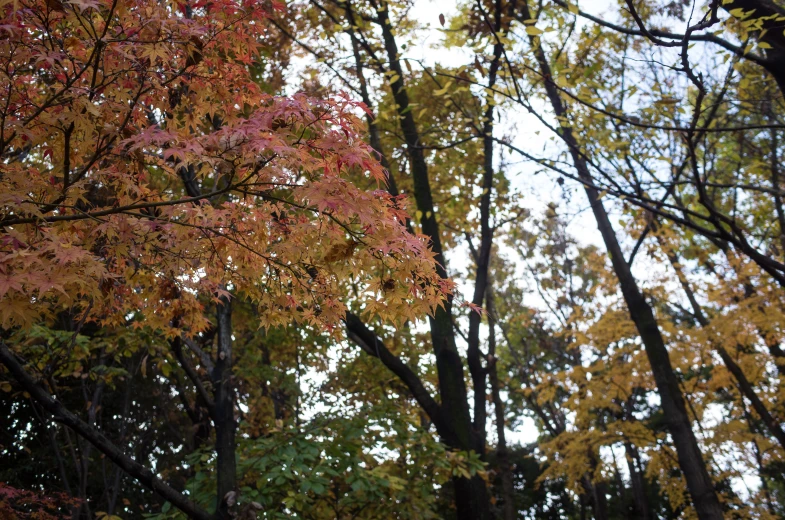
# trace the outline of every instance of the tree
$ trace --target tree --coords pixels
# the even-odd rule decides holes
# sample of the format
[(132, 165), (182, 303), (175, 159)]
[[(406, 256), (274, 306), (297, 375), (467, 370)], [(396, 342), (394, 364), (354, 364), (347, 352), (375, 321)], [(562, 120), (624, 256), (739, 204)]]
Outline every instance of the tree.
[[(256, 325), (267, 327), (298, 322), (333, 331), (344, 315), (341, 282), (352, 278), (367, 313), (403, 320), (440, 305), (451, 284), (433, 274), (435, 263), (423, 237), (406, 232), (404, 201), (379, 190), (362, 190), (343, 177), (351, 169), (383, 185), (386, 176), (370, 149), (357, 137), (357, 105), (345, 99), (317, 100), (301, 95), (285, 98), (265, 94), (249, 66), (262, 58), (267, 17), (276, 4), (109, 2), (7, 3), (3, 5), (3, 104), (0, 151), (3, 161), (2, 339), (0, 360), (45, 424), (50, 416), (90, 443), (79, 443), (81, 463), (79, 495), (84, 497), (91, 447), (97, 450), (131, 477), (193, 518), (227, 518), (237, 501), (234, 359), (238, 353), (232, 320), (234, 301), (246, 301), (256, 309)], [(155, 363), (166, 379), (178, 365), (196, 392), (196, 404), (184, 403), (198, 429), (209, 418), (215, 431), (216, 496), (214, 516), (102, 434), (96, 422), (104, 389), (144, 371), (145, 363)], [(62, 405), (58, 383), (60, 378), (89, 378), (96, 383), (85, 421)], [(138, 342), (101, 342), (127, 326), (149, 331), (147, 353), (133, 371), (122, 361), (143, 351)], [(396, 275), (402, 284), (389, 288), (373, 277), (370, 267), (378, 265)], [(43, 343), (30, 335), (31, 327), (41, 327)], [(126, 442), (127, 410), (119, 437)], [(214, 355), (202, 351), (214, 337)], [(66, 337), (51, 326), (65, 322)], [(207, 439), (205, 431), (194, 443), (197, 447)]]
[(783, 221), (782, 188), (781, 8), (768, 2), (626, 2), (601, 8), (569, 2), (465, 2), (424, 19), (421, 2), (315, 0), (291, 3), (55, 3), (4, 5), (6, 109), (3, 130), (4, 236), (0, 405), (11, 421), (2, 434), (0, 479), (31, 498), (60, 491), (78, 500), (62, 502), (73, 518), (133, 517), (348, 518), (776, 518), (783, 511), (782, 304)]

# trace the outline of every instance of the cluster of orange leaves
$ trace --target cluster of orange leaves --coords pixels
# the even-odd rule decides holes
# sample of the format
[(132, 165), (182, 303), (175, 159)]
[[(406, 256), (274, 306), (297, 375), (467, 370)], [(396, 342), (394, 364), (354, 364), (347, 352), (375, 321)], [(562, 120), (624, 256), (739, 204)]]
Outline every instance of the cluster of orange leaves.
[[(248, 67), (264, 57), (267, 15), (282, 6), (268, 0), (0, 0), (0, 299), (0, 327), (27, 327), (69, 308), (104, 326), (124, 326), (130, 320), (172, 334), (195, 333), (207, 327), (203, 306), (228, 292), (256, 303), (261, 326), (300, 321), (331, 330), (344, 315), (348, 285), (365, 312), (403, 320), (433, 309), (452, 287), (437, 276), (426, 239), (405, 230), (406, 201), (383, 190), (385, 175), (372, 150), (362, 141), (361, 106), (346, 98), (319, 100), (300, 94), (281, 98), (264, 93)], [(366, 177), (368, 189), (347, 180)]]

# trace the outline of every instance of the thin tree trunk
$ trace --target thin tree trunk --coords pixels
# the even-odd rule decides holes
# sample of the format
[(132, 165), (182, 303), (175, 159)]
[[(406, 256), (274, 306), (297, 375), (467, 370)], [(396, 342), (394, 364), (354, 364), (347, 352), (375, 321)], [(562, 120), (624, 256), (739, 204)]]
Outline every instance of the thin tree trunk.
[[(752, 440), (760, 481), (761, 479), (761, 488), (764, 494), (768, 511), (774, 516), (776, 515), (766, 475), (765, 474), (762, 455), (759, 444), (756, 439)], [(743, 403), (742, 404), (744, 414), (751, 432), (758, 433), (758, 429), (749, 413)]]
[[(90, 462), (90, 458), (93, 446), (90, 442), (78, 442), (77, 443), (80, 449), (80, 479), (78, 491), (78, 496), (82, 499), (76, 517), (81, 517), (83, 511), (89, 520), (93, 517), (87, 495), (87, 489), (90, 472), (89, 470)], [(88, 401), (88, 420), (87, 422), (90, 427), (95, 427), (98, 409), (100, 408), (104, 390), (106, 384), (105, 379), (100, 379), (97, 383), (92, 395), (89, 399), (86, 393), (85, 381), (82, 380), (85, 397)], [(98, 362), (99, 366), (104, 365), (106, 359), (102, 351)]]
[[(127, 379), (123, 405), (123, 412), (120, 418), (121, 424), (119, 441), (124, 448), (127, 444), (126, 440), (127, 424), (127, 420), (130, 411), (134, 372), (133, 363), (130, 363), (130, 374)], [(107, 497), (107, 515), (112, 516), (115, 510), (120, 490), (120, 485), (122, 474), (120, 468), (115, 467), (113, 482)]]
[(645, 481), (640, 464), (640, 457), (636, 449), (631, 442), (625, 440), (624, 444), (627, 464), (630, 475), (633, 494), (634, 506), (634, 515), (641, 520), (651, 520), (652, 516), (646, 493)]
[(597, 520), (608, 520), (608, 510), (606, 493), (607, 491), (607, 484), (604, 482), (596, 482), (592, 481), (591, 476), (595, 474), (598, 465), (598, 461), (593, 448), (589, 446), (589, 455), (590, 471), (581, 478), (582, 485), (590, 502), (594, 519)]
[[(635, 280), (625, 259), (609, 217), (595, 187), (587, 163), (578, 146), (578, 142), (569, 126), (563, 124), (560, 129), (563, 140), (568, 147), (579, 178), (584, 184), (584, 188), (617, 277), (632, 320), (635, 324), (645, 349), (657, 387), (668, 428), (677, 452), (679, 465), (683, 473), (699, 520), (720, 520), (724, 518), (723, 511), (694, 433), (679, 384), (672, 367), (669, 355), (651, 307), (646, 301)], [(567, 109), (556, 86), (553, 82), (551, 68), (538, 37), (529, 37), (543, 78), (547, 95), (556, 116), (561, 121), (566, 121)], [(525, 1), (520, 15), (526, 20), (532, 17)]]
[[(432, 345), (436, 361), (441, 401), (441, 412), (446, 422), (451, 426), (448, 438), (443, 439), (447, 445), (455, 449), (472, 450), (484, 444), (485, 431), (476, 431), (472, 426), (462, 359), (457, 349), (452, 319), (452, 303), (449, 299), (436, 309), (433, 316), (429, 318)], [(409, 102), (408, 94), (404, 84), (404, 75), (399, 58), (397, 44), (393, 34), (387, 4), (372, 2), (378, 13), (377, 21), (380, 28), (390, 68), (395, 74), (395, 80), (391, 85), (393, 96), (397, 105), (400, 125), (407, 147), (417, 207), (421, 214), (420, 223), (424, 234), (430, 238), (438, 273), (442, 278), (447, 278), (446, 265), (430, 184), (428, 169), (419, 134)], [(484, 520), (490, 518), (490, 501), (484, 481), (479, 476), (469, 479), (458, 477), (453, 479), (458, 520)]]
[(230, 493), (236, 492), (236, 478), (235, 441), (236, 423), (234, 417), (234, 393), (232, 377), (232, 344), (231, 303), (227, 297), (222, 297), (221, 302), (217, 307), (217, 353), (212, 377), (215, 390), (215, 404), (214, 423), (216, 434), (217, 476), (217, 495), (216, 518), (221, 519), (226, 519), (230, 517), (230, 509), (234, 502)]
[[(785, 259), (785, 208), (783, 208), (783, 202), (780, 194), (781, 185), (779, 159), (777, 152), (779, 144), (777, 130), (772, 128), (770, 131), (770, 141), (771, 145), (770, 160), (770, 168), (774, 202), (780, 234), (779, 239), (781, 249), (780, 256)], [(769, 106), (768, 115), (774, 119)]]
[[(540, 419), (548, 433), (554, 438), (565, 431), (564, 419), (558, 416), (557, 411), (551, 408), (548, 412), (538, 403), (537, 396), (529, 380), (525, 364), (514, 348), (505, 326), (499, 321), (495, 306), (495, 295), (492, 283), (489, 283), (486, 296), (489, 316), (489, 321), (499, 325), (509, 350), (517, 365), (519, 375), (525, 385), (533, 391), (524, 398), (529, 406)], [(585, 473), (580, 480), (584, 492), (579, 494), (582, 518), (584, 516), (587, 503), (593, 503), (597, 494), (589, 473)], [(601, 503), (597, 509), (604, 510)], [(597, 467), (593, 466), (592, 472)]]
[[(488, 368), (492, 399), (494, 406), (497, 440), (496, 457), (502, 485), (502, 520), (515, 520), (516, 514), (514, 484), (505, 432), (505, 417), (504, 404), (500, 395), (500, 386), (497, 368), (495, 332), (495, 323), (489, 311), (489, 345), (488, 350), (489, 364)], [(492, 305), (490, 296), (487, 298), (489, 309)]]

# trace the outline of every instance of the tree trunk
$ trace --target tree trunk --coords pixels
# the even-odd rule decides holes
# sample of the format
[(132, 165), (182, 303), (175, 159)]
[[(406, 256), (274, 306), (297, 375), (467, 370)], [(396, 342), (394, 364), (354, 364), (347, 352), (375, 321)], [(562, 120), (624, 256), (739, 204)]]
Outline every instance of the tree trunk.
[[(494, 406), (497, 440), (496, 458), (502, 485), (502, 520), (515, 520), (516, 516), (514, 484), (505, 432), (505, 419), (504, 404), (500, 395), (500, 386), (497, 369), (495, 330), (494, 322), (492, 317), (493, 311), (489, 311), (489, 341), (488, 356), (490, 360), (489, 365), (489, 376), (492, 398)], [(492, 306), (492, 299), (489, 292), (487, 299), (489, 310)]]
[[(580, 180), (584, 183), (584, 188), (617, 277), (632, 320), (635, 324), (649, 360), (660, 397), (667, 426), (677, 452), (679, 465), (685, 478), (696, 512), (701, 520), (723, 520), (723, 511), (693, 431), (682, 393), (672, 367), (669, 356), (652, 309), (643, 296), (627, 264), (607, 213), (596, 189), (585, 158), (580, 151), (577, 140), (569, 126), (563, 125), (560, 130), (564, 141), (568, 148)], [(557, 118), (563, 121), (567, 115), (567, 109), (552, 79), (552, 73), (539, 39), (535, 37), (529, 37), (542, 75), (547, 95)], [(524, 20), (532, 17), (525, 2), (521, 13)]]
[(235, 444), (236, 423), (234, 417), (234, 392), (232, 378), (232, 346), (231, 303), (227, 297), (221, 297), (222, 302), (217, 307), (217, 353), (212, 377), (215, 390), (215, 403), (214, 424), (216, 433), (217, 479), (217, 494), (216, 519), (226, 519), (230, 517), (230, 509), (234, 502), (231, 492), (236, 492), (236, 473)]
[(644, 477), (642, 472), (643, 468), (640, 465), (640, 458), (636, 448), (629, 441), (625, 441), (624, 444), (628, 469), (630, 473), (631, 483), (633, 494), (635, 518), (642, 520), (650, 520), (653, 518), (646, 493), (646, 489)]
[[(472, 426), (462, 359), (457, 349), (452, 320), (450, 299), (437, 309), (429, 320), (433, 352), (436, 358), (442, 414), (446, 423), (450, 425), (449, 438), (443, 439), (450, 448), (468, 451), (484, 445), (485, 431), (476, 431)], [(393, 33), (386, 3), (378, 5), (374, 2), (390, 68), (396, 75), (391, 87), (398, 110), (400, 125), (407, 147), (411, 168), (415, 200), (421, 215), (420, 221), (422, 232), (430, 238), (439, 275), (447, 279), (446, 263), (441, 242), (439, 228), (436, 218), (427, 165), (404, 83), (404, 74), (399, 60), (397, 44)], [(457, 477), (453, 480), (455, 487), (455, 503), (459, 520), (481, 520), (490, 519), (490, 501), (484, 481), (478, 477), (470, 479)]]

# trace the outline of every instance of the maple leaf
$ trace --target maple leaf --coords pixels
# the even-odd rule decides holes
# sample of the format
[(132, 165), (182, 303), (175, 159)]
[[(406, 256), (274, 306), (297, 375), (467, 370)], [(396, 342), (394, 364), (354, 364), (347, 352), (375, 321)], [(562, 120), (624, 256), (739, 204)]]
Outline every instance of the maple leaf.
[(4, 297), (8, 291), (12, 290), (21, 291), (22, 289), (21, 279), (17, 275), (11, 274), (0, 274), (0, 298)]

